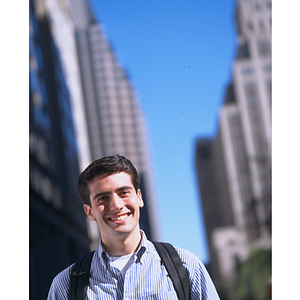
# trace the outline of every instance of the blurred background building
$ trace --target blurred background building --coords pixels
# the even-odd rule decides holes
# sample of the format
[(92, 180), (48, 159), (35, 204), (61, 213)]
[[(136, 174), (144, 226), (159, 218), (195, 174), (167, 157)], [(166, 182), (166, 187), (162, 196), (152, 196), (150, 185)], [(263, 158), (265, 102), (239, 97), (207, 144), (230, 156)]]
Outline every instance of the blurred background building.
[(76, 184), (79, 171), (77, 144), (74, 126), (74, 118), (71, 103), (72, 96), (64, 70), (60, 51), (51, 32), (51, 19), (41, 1), (30, 1), (30, 65), (29, 74), (30, 82), (29, 92), (30, 114), (29, 138), (30, 146), (30, 291), (30, 299), (46, 299), (47, 291), (52, 280), (56, 273), (73, 262), (78, 257), (89, 251), (91, 242), (88, 236), (85, 214), (82, 208), (82, 202), (77, 193)]
[(132, 84), (125, 71), (118, 61), (117, 57), (110, 45), (101, 25), (96, 19), (87, 0), (71, 0), (71, 9), (74, 22), (76, 41), (84, 102), (84, 110), (86, 121), (91, 160), (117, 153), (125, 156), (131, 160), (138, 170), (140, 177), (140, 184), (146, 208), (141, 208), (141, 227), (150, 239), (158, 239), (159, 237), (157, 217), (148, 148), (145, 120)]
[[(271, 89), (272, 84), (271, 71), (271, 25), (272, 21), (270, 0), (261, 1), (251, 0), (237, 0), (236, 23), (238, 33), (236, 58), (233, 67), (232, 83), (227, 87), (219, 117), (218, 134), (213, 138), (201, 138), (197, 140), (195, 159), (210, 255), (209, 272), (223, 295), (223, 299), (266, 299), (267, 287), (270, 276), (271, 222)], [(248, 265), (255, 255), (262, 257), (261, 265), (254, 271), (250, 271)], [(257, 284), (257, 279), (262, 273), (264, 277)], [(264, 295), (258, 293), (260, 289), (265, 290)]]
[(96, 224), (87, 221), (83, 208), (82, 201), (77, 194), (76, 185), (79, 173), (92, 161), (103, 156), (119, 153), (129, 158), (138, 169), (141, 180), (141, 188), (145, 205), (141, 210), (141, 227), (150, 239), (159, 240), (159, 233), (147, 139), (145, 120), (130, 80), (125, 71), (119, 63), (104, 34), (101, 26), (92, 13), (87, 0), (30, 0), (30, 71), (30, 100), (30, 299), (45, 299), (52, 280), (57, 273), (72, 263), (79, 257), (98, 246), (99, 234)]

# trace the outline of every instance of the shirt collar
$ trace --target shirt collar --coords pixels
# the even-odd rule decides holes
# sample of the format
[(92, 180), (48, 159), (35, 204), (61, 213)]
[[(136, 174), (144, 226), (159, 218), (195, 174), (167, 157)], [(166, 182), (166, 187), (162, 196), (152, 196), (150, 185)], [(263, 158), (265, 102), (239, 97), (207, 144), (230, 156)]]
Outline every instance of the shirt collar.
[[(141, 230), (142, 236), (142, 240), (138, 249), (135, 253), (135, 258), (136, 256), (135, 262), (138, 263), (142, 263), (142, 258), (145, 253), (152, 247), (153, 247), (152, 243), (147, 239), (146, 235), (143, 230)], [(102, 245), (101, 239), (100, 238), (98, 250), (97, 248), (98, 255), (101, 261), (107, 266), (107, 264), (111, 262), (111, 258), (110, 256), (105, 250)]]

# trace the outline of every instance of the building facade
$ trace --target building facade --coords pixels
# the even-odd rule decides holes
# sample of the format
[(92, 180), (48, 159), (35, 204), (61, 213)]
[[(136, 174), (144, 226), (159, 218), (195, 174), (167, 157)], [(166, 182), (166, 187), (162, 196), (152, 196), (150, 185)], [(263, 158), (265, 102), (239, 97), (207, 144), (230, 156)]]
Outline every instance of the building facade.
[[(213, 139), (200, 139), (197, 144), (196, 157), (197, 170), (201, 196), (210, 250), (213, 277), (224, 282), (229, 285), (233, 283), (239, 265), (249, 257), (251, 251), (258, 248), (271, 249), (271, 89), (272, 83), (271, 70), (272, 66), (271, 59), (271, 1), (238, 0), (236, 10), (236, 21), (238, 36), (237, 54), (233, 66), (232, 82), (228, 87), (224, 98), (224, 103), (220, 110), (218, 133)], [(224, 200), (227, 206), (226, 210), (222, 209), (222, 217), (218, 216), (219, 207), (224, 208)], [(219, 224), (210, 225), (212, 218), (219, 218)], [(209, 149), (210, 156), (206, 158), (202, 151)], [(206, 174), (210, 174), (211, 181), (205, 179)], [(206, 171), (209, 166), (210, 173)]]
[(82, 208), (82, 202), (77, 193), (76, 188), (77, 177), (79, 172), (79, 163), (70, 92), (64, 75), (60, 53), (51, 33), (51, 21), (43, 8), (34, 1), (30, 1), (30, 26), (29, 89), (30, 120), (29, 131), (30, 177), (29, 176), (30, 191), (29, 197), (30, 217), (30, 300), (46, 299), (51, 282), (55, 275), (78, 258), (89, 251), (91, 242), (88, 236), (85, 214)]
[(30, 47), (29, 68), (30, 80), (29, 84), (30, 122), (30, 268), (30, 299), (46, 299), (47, 293), (54, 276), (81, 256), (98, 246), (100, 236), (97, 224), (88, 220), (76, 189), (78, 175), (93, 160), (104, 156), (118, 153), (129, 158), (138, 169), (141, 181), (140, 185), (145, 205), (141, 210), (141, 227), (150, 239), (159, 240), (159, 232), (147, 138), (145, 119), (131, 83), (124, 70), (117, 60), (103, 31), (101, 26), (94, 17), (88, 1), (82, 0), (30, 0)]
[(79, 65), (81, 77), (81, 83), (84, 100), (84, 110), (90, 148), (91, 161), (101, 157), (118, 153), (129, 158), (136, 167), (139, 173), (141, 181), (141, 188), (145, 205), (141, 210), (141, 227), (150, 239), (159, 239), (159, 232), (151, 170), (151, 165), (148, 150), (146, 127), (141, 107), (131, 82), (112, 49), (101, 24), (97, 20), (88, 1), (84, 0), (71, 0), (71, 7), (75, 30)]

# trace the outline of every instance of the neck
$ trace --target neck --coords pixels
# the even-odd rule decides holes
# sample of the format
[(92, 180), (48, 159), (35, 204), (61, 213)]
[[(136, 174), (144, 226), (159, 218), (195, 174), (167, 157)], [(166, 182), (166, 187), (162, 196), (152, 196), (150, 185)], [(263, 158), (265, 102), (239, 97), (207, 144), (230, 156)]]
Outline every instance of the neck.
[(106, 251), (110, 256), (117, 256), (115, 257), (127, 255), (134, 253), (138, 248), (141, 242), (142, 238), (142, 234), (139, 229), (138, 231), (132, 233), (128, 235), (120, 236), (118, 238), (114, 237), (113, 239), (106, 239), (102, 237), (102, 245)]

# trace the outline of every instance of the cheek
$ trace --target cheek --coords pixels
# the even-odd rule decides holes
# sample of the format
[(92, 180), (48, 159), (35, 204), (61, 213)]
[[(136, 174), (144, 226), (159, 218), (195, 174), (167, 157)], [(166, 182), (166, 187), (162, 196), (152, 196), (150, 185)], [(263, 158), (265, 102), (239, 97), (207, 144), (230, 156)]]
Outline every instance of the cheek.
[(104, 214), (106, 209), (105, 210), (105, 206), (103, 205), (101, 205), (96, 208), (96, 212), (99, 217), (100, 214), (100, 216)]
[(93, 215), (96, 220), (100, 218), (101, 219), (105, 213), (105, 206), (101, 205), (97, 206), (96, 205), (93, 209)]

